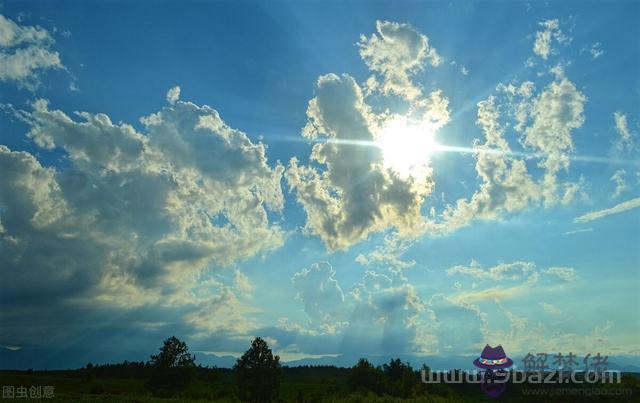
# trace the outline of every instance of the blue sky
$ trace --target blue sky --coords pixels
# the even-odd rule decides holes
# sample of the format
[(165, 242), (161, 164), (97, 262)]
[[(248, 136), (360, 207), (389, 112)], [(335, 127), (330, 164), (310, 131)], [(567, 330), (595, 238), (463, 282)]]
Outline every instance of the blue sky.
[(46, 350), (26, 367), (62, 367), (122, 359), (145, 359), (165, 337), (175, 334), (200, 353), (239, 354), (254, 336), (264, 336), (284, 360), (331, 355), (462, 355), (478, 353), (485, 344), (502, 344), (512, 355), (546, 351), (639, 356), (640, 210), (638, 139), (640, 128), (640, 4), (631, 1), (595, 2), (161, 2), (67, 2), (3, 2), (0, 8), (0, 167), (0, 273), (2, 277), (0, 345), (13, 354)]

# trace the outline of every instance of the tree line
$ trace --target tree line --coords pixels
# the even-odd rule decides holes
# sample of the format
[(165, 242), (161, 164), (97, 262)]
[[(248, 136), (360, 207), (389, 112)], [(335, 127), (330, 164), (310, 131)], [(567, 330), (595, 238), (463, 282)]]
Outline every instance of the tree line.
[[(346, 386), (352, 391), (399, 397), (409, 397), (423, 392), (423, 385), (420, 380), (420, 372), (398, 359), (393, 359), (388, 363), (381, 366), (375, 366), (366, 359), (361, 359), (351, 368), (338, 368), (333, 366), (303, 367), (290, 368), (282, 366), (279, 356), (274, 354), (264, 339), (257, 337), (251, 343), (250, 347), (236, 362), (232, 369), (215, 369), (231, 375), (228, 379), (235, 379), (235, 394), (240, 400), (252, 402), (268, 402), (278, 400), (280, 393), (281, 381), (285, 372), (288, 377), (297, 375), (321, 379), (327, 376), (346, 379)], [(88, 379), (110, 377), (131, 378), (147, 378), (146, 386), (154, 396), (169, 397), (187, 389), (196, 378), (202, 379), (211, 375), (211, 369), (196, 364), (196, 357), (190, 353), (187, 344), (173, 335), (165, 340), (158, 353), (151, 356), (148, 362), (125, 362), (118, 364), (95, 365), (88, 363), (84, 370)], [(298, 401), (304, 401), (305, 390), (298, 390)]]

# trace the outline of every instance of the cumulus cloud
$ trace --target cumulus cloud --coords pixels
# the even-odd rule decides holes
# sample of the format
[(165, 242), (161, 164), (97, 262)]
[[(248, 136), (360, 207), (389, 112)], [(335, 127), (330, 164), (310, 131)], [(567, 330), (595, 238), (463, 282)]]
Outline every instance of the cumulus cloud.
[(554, 53), (553, 42), (564, 43), (569, 41), (569, 38), (560, 30), (560, 24), (558, 19), (553, 19), (551, 20), (546, 20), (539, 23), (539, 24), (543, 29), (537, 32), (536, 35), (533, 49), (534, 53), (542, 58), (542, 59), (547, 60), (549, 56)]
[[(3, 252), (0, 258), (2, 277), (11, 287), (2, 291), (4, 301), (37, 300), (52, 303), (61, 299), (78, 298), (131, 306), (155, 303), (167, 305), (194, 303), (189, 291), (208, 267), (228, 265), (278, 247), (284, 242), (281, 229), (270, 221), (267, 211), (280, 212), (284, 203), (280, 183), (284, 167), (268, 165), (264, 145), (252, 143), (245, 134), (226, 125), (217, 112), (209, 107), (178, 101), (143, 119), (144, 133), (125, 123), (114, 124), (107, 115), (78, 112), (76, 120), (59, 110), (52, 110), (45, 100), (37, 100), (30, 111), (16, 111), (17, 115), (31, 126), (28, 137), (41, 147), (62, 150), (70, 162), (66, 168), (58, 169), (43, 167), (33, 155), (1, 147), (0, 240)], [(239, 285), (246, 289), (247, 283), (238, 275)]]
[(620, 111), (616, 111), (613, 116), (614, 120), (615, 129), (619, 137), (615, 140), (614, 145), (615, 149), (621, 152), (628, 151), (632, 150), (634, 146), (634, 137), (631, 131), (628, 126), (627, 115)]
[(545, 171), (543, 182), (544, 187), (543, 194), (546, 203), (552, 204), (558, 201), (557, 190), (558, 186), (556, 177), (559, 171), (569, 167), (569, 160), (566, 152), (573, 150), (572, 131), (582, 126), (584, 122), (584, 105), (586, 98), (576, 87), (573, 83), (566, 78), (561, 77), (549, 85), (534, 102), (531, 113), (532, 125), (524, 130), (524, 144), (536, 151), (544, 153), (545, 157), (539, 164)]
[(291, 280), (298, 292), (298, 299), (303, 303), (310, 320), (309, 327), (312, 334), (339, 336), (342, 341), (338, 351), (344, 353), (365, 353), (372, 354), (384, 351), (395, 351), (399, 353), (407, 353), (416, 352), (421, 342), (418, 338), (431, 315), (414, 287), (399, 272), (392, 270), (366, 270), (361, 280), (345, 291), (335, 278), (335, 270), (327, 263), (318, 263), (295, 274)]
[(168, 90), (166, 97), (167, 102), (171, 104), (174, 104), (179, 100), (181, 89), (179, 86), (175, 86)]
[[(428, 222), (426, 227), (434, 232), (450, 231), (466, 225), (476, 219), (500, 220), (505, 214), (521, 211), (533, 205), (542, 204), (547, 207), (559, 204), (567, 204), (581, 194), (584, 180), (576, 182), (561, 181), (557, 178), (564, 171), (568, 171), (570, 164), (570, 154), (573, 150), (573, 133), (584, 124), (584, 105), (587, 97), (566, 77), (561, 69), (554, 69), (555, 78), (538, 93), (532, 81), (524, 81), (519, 84), (499, 84), (496, 88), (497, 93), (478, 103), (477, 122), (484, 134), (484, 142), (477, 141), (473, 148), (476, 160), (476, 169), (480, 182), (479, 188), (471, 197), (458, 199), (456, 203), (445, 208), (441, 221)], [(516, 139), (523, 147), (523, 151), (513, 150), (509, 136), (511, 126), (515, 132)], [(537, 159), (543, 175), (534, 175), (527, 163), (532, 159)]]
[(305, 311), (309, 316), (313, 325), (329, 332), (335, 332), (344, 319), (341, 315), (344, 315), (344, 294), (335, 277), (335, 272), (329, 263), (325, 262), (315, 263), (309, 268), (305, 268), (293, 276), (291, 281), (297, 292), (297, 298), (304, 303)]
[(618, 204), (610, 208), (605, 209), (601, 210), (593, 211), (587, 213), (574, 219), (574, 223), (583, 223), (588, 222), (608, 216), (613, 214), (617, 214), (636, 208), (640, 207), (640, 198), (635, 198)]
[(377, 32), (369, 37), (362, 35), (358, 44), (360, 49), (360, 55), (372, 72), (376, 74), (369, 81), (370, 85), (374, 87), (381, 86), (381, 91), (385, 94), (393, 94), (409, 99), (414, 99), (422, 94), (421, 89), (412, 82), (411, 75), (424, 68), (425, 60), (432, 66), (437, 66), (442, 63), (442, 59), (434, 47), (430, 46), (428, 37), (420, 33), (408, 24), (401, 24), (396, 22), (382, 21), (376, 21)]
[(483, 130), (486, 139), (485, 143), (476, 146), (476, 170), (482, 182), (479, 189), (468, 199), (459, 199), (456, 204), (447, 206), (443, 214), (443, 230), (452, 230), (467, 225), (474, 219), (499, 219), (502, 214), (521, 210), (540, 198), (538, 186), (528, 172), (524, 160), (512, 157), (510, 146), (504, 137), (504, 129), (499, 122), (499, 113), (496, 107), (494, 96), (490, 96), (487, 100), (478, 103), (478, 118), (477, 122)]
[(26, 26), (20, 25), (0, 14), (0, 81), (14, 82), (23, 87), (30, 89), (36, 88), (40, 84), (39, 75), (44, 70), (64, 68), (58, 52), (51, 49), (54, 39), (48, 31), (38, 26)]
[(246, 334), (255, 328), (255, 323), (248, 317), (260, 311), (259, 310), (243, 302), (231, 288), (227, 287), (223, 287), (213, 296), (202, 300), (193, 308), (191, 313), (185, 315), (184, 319), (186, 323), (197, 329), (196, 337), (205, 337), (212, 334), (221, 333), (234, 336)]
[[(424, 200), (433, 189), (432, 171), (427, 160), (417, 162), (408, 175), (387, 163), (381, 143), (383, 136), (389, 136), (395, 145), (403, 142), (403, 130), (397, 128), (417, 127), (418, 137), (432, 135), (449, 120), (448, 101), (438, 89), (422, 97), (422, 90), (410, 80), (410, 76), (420, 67), (425, 59), (437, 64), (437, 53), (428, 44), (428, 39), (406, 24), (378, 22), (378, 35), (361, 38), (360, 53), (372, 72), (382, 81), (381, 85), (368, 86), (367, 95), (351, 76), (330, 74), (322, 76), (317, 80), (316, 95), (309, 103), (307, 111), (308, 121), (303, 131), (303, 136), (315, 142), (310, 158), (314, 165), (302, 165), (297, 158), (292, 158), (286, 177), (289, 184), (307, 213), (306, 229), (320, 237), (330, 249), (342, 249), (366, 238), (371, 233), (393, 227), (403, 234), (415, 233), (422, 222), (420, 210)], [(377, 113), (367, 101), (367, 96), (374, 93), (385, 95), (393, 93), (408, 94), (405, 114), (401, 115), (390, 111)]]

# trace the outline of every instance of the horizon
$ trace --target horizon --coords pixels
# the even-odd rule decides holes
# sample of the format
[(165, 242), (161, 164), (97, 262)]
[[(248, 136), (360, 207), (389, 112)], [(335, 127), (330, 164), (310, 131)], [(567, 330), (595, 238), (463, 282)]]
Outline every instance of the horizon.
[(525, 1), (399, 2), (255, 2), (130, 2), (51, 2), (39, 0), (0, 2), (0, 369), (82, 368), (85, 364), (145, 360), (172, 334), (210, 362), (242, 355), (254, 337), (261, 337), (284, 362), (340, 361), (346, 357), (479, 357), (483, 347), (501, 345), (510, 357), (554, 353), (618, 357), (617, 366), (640, 369), (640, 30), (640, 1), (538, 3)]

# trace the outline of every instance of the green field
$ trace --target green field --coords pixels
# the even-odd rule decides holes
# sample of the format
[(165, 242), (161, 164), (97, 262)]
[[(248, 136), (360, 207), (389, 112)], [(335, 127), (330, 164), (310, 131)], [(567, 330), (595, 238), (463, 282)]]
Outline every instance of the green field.
[[(54, 387), (54, 397), (49, 399), (35, 399), (40, 401), (71, 402), (200, 402), (210, 401), (233, 402), (239, 401), (233, 370), (198, 368), (197, 376), (189, 386), (169, 398), (154, 396), (147, 386), (145, 377), (140, 374), (125, 373), (121, 376), (90, 374), (85, 370), (53, 371), (0, 371), (0, 383), (4, 386), (45, 386), (49, 385)], [(430, 402), (438, 403), (453, 402), (488, 402), (496, 400), (484, 396), (475, 384), (446, 385), (442, 384), (432, 385), (418, 384), (408, 397), (391, 396), (386, 394), (378, 395), (365, 389), (353, 389), (348, 382), (349, 369), (330, 367), (283, 368), (279, 400), (286, 402)], [(640, 401), (640, 379), (636, 376), (623, 376), (623, 383), (612, 385), (598, 385), (599, 388), (617, 388), (631, 391), (630, 395), (613, 397), (593, 396), (565, 396), (559, 397), (523, 396), (520, 385), (511, 385), (499, 401), (519, 401), (527, 402), (548, 401), (576, 402), (595, 401), (631, 402)], [(28, 398), (3, 398), (2, 401), (34, 401)]]

